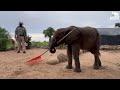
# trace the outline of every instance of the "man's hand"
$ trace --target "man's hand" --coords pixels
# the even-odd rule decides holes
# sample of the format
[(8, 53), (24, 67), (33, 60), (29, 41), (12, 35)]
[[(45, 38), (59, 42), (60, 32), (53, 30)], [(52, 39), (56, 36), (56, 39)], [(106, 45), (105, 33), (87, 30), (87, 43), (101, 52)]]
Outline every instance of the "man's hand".
[(25, 42), (27, 42), (27, 37), (24, 37)]

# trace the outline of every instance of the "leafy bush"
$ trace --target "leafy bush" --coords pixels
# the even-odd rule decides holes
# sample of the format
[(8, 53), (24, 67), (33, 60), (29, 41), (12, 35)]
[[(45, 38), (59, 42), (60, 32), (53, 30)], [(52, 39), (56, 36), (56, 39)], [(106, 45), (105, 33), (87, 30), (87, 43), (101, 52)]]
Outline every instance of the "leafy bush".
[[(41, 48), (41, 47), (45, 48), (49, 48), (48, 47), (49, 42), (43, 41), (45, 42), (40, 42), (32, 41), (31, 43), (33, 44), (30, 46), (35, 47)], [(62, 44), (64, 45), (61, 45), (57, 46), (57, 49), (65, 49), (66, 47), (66, 45)]]
[(32, 47), (48, 47), (48, 42), (43, 41), (45, 42), (40, 42), (32, 41), (31, 44), (32, 42)]
[(9, 41), (10, 35), (8, 31), (3, 28), (0, 27), (0, 51), (6, 51), (7, 49), (7, 48)]
[(66, 45), (64, 44), (62, 44), (58, 46), (57, 45), (57, 49), (66, 49)]

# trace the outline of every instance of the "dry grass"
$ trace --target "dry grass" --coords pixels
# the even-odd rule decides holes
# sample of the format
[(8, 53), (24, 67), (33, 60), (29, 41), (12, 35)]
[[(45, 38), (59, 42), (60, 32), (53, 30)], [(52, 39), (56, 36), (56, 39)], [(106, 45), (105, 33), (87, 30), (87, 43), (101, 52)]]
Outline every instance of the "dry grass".
[[(120, 79), (120, 65), (119, 67), (120, 59), (120, 51), (100, 51), (101, 53), (101, 57), (100, 57), (102, 64), (102, 68), (98, 70), (94, 70), (92, 66), (93, 66), (94, 61), (94, 57), (91, 53), (87, 52), (83, 54), (80, 55), (80, 59), (81, 67), (82, 72), (81, 73), (77, 73), (73, 72), (73, 68), (72, 70), (68, 70), (65, 68), (67, 64), (67, 62), (63, 62), (55, 65), (50, 65), (46, 64), (46, 61), (53, 57), (57, 57), (57, 55), (61, 53), (66, 54), (66, 50), (56, 50), (58, 51), (54, 54), (52, 54), (48, 52), (42, 56), (42, 57), (39, 61), (35, 62), (32, 64), (27, 64), (23, 63), (30, 59), (39, 55), (45, 51), (47, 49), (30, 49), (32, 50), (27, 50), (27, 53), (25, 54), (22, 53), (18, 54), (14, 51), (0, 52), (0, 79)], [(73, 67), (75, 67), (74, 62), (73, 60)]]

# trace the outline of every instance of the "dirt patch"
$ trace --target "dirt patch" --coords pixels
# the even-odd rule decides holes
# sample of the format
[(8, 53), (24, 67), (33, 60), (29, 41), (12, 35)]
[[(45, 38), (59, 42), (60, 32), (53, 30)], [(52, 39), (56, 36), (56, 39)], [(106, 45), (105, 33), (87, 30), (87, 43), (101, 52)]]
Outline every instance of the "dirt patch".
[(100, 51), (101, 55), (100, 60), (101, 58), (102, 66), (99, 70), (95, 70), (93, 69), (94, 57), (91, 53), (87, 52), (80, 55), (80, 61), (82, 73), (77, 73), (73, 72), (74, 67), (75, 69), (74, 59), (73, 62), (73, 69), (69, 70), (66, 69), (67, 61), (66, 62), (62, 62), (58, 64), (54, 65), (50, 65), (46, 64), (46, 60), (47, 61), (51, 58), (53, 58), (62, 53), (66, 55), (66, 50), (62, 50), (58, 49), (57, 50), (55, 54), (50, 54), (52, 53), (48, 52), (41, 57), (42, 58), (37, 61), (30, 64), (25, 64), (25, 62), (39, 55), (45, 51), (47, 50), (45, 49), (38, 49), (40, 48), (28, 50), (26, 54), (20, 53), (19, 54), (14, 51), (0, 52), (0, 79), (120, 79), (120, 65), (119, 67), (120, 61), (120, 51), (118, 50), (110, 51), (112, 50), (106, 51)]

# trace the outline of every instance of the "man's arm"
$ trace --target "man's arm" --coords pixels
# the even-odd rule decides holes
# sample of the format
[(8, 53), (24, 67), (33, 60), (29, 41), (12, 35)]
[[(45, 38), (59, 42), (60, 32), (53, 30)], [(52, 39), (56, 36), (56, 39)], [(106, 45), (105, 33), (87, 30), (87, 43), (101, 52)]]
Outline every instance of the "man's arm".
[(24, 28), (24, 34), (25, 42), (27, 42), (27, 31), (25, 27)]
[(24, 26), (25, 33), (25, 37), (27, 37), (27, 31), (25, 27)]

